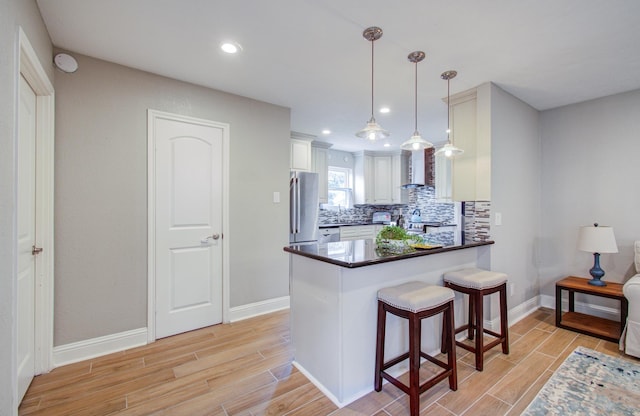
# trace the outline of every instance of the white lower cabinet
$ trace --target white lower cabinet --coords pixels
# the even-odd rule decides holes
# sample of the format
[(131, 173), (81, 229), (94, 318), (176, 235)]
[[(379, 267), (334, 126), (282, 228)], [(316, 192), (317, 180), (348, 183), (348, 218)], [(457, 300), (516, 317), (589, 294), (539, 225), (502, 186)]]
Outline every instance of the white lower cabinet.
[(371, 239), (375, 238), (376, 232), (376, 225), (360, 225), (358, 226), (348, 226), (340, 227), (340, 241), (345, 241), (365, 239)]

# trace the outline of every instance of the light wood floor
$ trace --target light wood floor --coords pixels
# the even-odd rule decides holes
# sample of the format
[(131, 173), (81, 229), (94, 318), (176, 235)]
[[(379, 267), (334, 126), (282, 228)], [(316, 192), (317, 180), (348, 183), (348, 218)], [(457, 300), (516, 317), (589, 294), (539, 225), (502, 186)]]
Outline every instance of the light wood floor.
[[(388, 383), (380, 393), (373, 392), (340, 410), (291, 365), (293, 353), (289, 340), (288, 310), (231, 324), (215, 326), (160, 340), (150, 345), (58, 368), (50, 373), (35, 378), (19, 409), (19, 415), (212, 415), (305, 415), (356, 416), (360, 415), (391, 416), (408, 415), (408, 398)], [(583, 346), (613, 355), (620, 355), (616, 344), (554, 327), (553, 311), (540, 309), (510, 328), (510, 355), (502, 355), (499, 346), (487, 353), (484, 372), (475, 371), (471, 355), (458, 347), (458, 371), (459, 387), (456, 392), (450, 391), (446, 380), (421, 395), (421, 415), (519, 415), (570, 352), (578, 346)]]

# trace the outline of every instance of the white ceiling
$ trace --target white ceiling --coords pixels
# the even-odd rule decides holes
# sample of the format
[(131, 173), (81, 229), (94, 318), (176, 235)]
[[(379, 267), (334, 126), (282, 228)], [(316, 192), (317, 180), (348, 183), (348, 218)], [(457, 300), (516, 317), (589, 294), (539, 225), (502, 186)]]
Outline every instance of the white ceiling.
[[(445, 1), (412, 0), (36, 0), (55, 46), (138, 69), (291, 108), (291, 130), (318, 136), (319, 140), (334, 143), (334, 148), (352, 151), (361, 149), (382, 150), (382, 142), (372, 145), (353, 135), (369, 121), (371, 105), (370, 44), (361, 34), (369, 26), (380, 26), (385, 34), (375, 44), (375, 107), (390, 106), (390, 114), (375, 114), (376, 120), (391, 133), (391, 148), (396, 148), (414, 132), (414, 65), (407, 60), (408, 53), (422, 49), (428, 57), (418, 65), (418, 128), (424, 138), (437, 143), (446, 139), (446, 82), (439, 77), (444, 70), (456, 69), (459, 75), (451, 81), (452, 94), (490, 81), (537, 109), (542, 110), (640, 88), (640, 0), (455, 0)], [(241, 55), (224, 55), (217, 47), (223, 40), (233, 39), (244, 47)], [(321, 130), (332, 129), (332, 135), (322, 136)]]

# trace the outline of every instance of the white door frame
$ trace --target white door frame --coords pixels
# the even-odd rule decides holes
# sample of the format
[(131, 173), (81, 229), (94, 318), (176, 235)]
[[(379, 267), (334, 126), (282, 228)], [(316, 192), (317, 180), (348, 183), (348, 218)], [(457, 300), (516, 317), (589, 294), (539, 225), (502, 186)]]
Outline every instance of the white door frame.
[[(36, 258), (35, 295), (35, 361), (35, 374), (45, 373), (53, 369), (53, 345), (54, 299), (53, 295), (54, 281), (54, 118), (54, 89), (23, 29), (19, 26), (19, 69), (16, 83), (18, 83), (20, 73), (30, 85), (36, 95), (36, 210), (35, 216), (36, 228), (35, 245), (44, 249)], [(14, 397), (17, 397), (17, 385), (14, 385)], [(14, 355), (14, 366), (16, 360)]]
[(224, 324), (229, 322), (229, 231), (229, 160), (230, 128), (228, 124), (150, 109), (148, 109), (148, 145), (147, 156), (148, 176), (147, 195), (148, 217), (148, 237), (147, 241), (148, 249), (148, 306), (147, 339), (149, 343), (156, 340), (155, 297), (155, 286), (156, 280), (155, 263), (155, 176), (156, 168), (155, 119), (162, 118), (175, 121), (199, 124), (223, 129), (222, 158), (222, 245), (222, 319)]

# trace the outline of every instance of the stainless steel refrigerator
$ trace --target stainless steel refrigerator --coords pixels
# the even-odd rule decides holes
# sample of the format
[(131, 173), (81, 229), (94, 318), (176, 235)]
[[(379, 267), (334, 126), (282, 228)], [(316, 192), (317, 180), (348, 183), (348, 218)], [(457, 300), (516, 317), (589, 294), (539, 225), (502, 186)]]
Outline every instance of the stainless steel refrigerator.
[(313, 242), (317, 240), (318, 236), (318, 219), (319, 201), (318, 197), (319, 193), (319, 176), (317, 173), (292, 171), (290, 178), (290, 243)]

